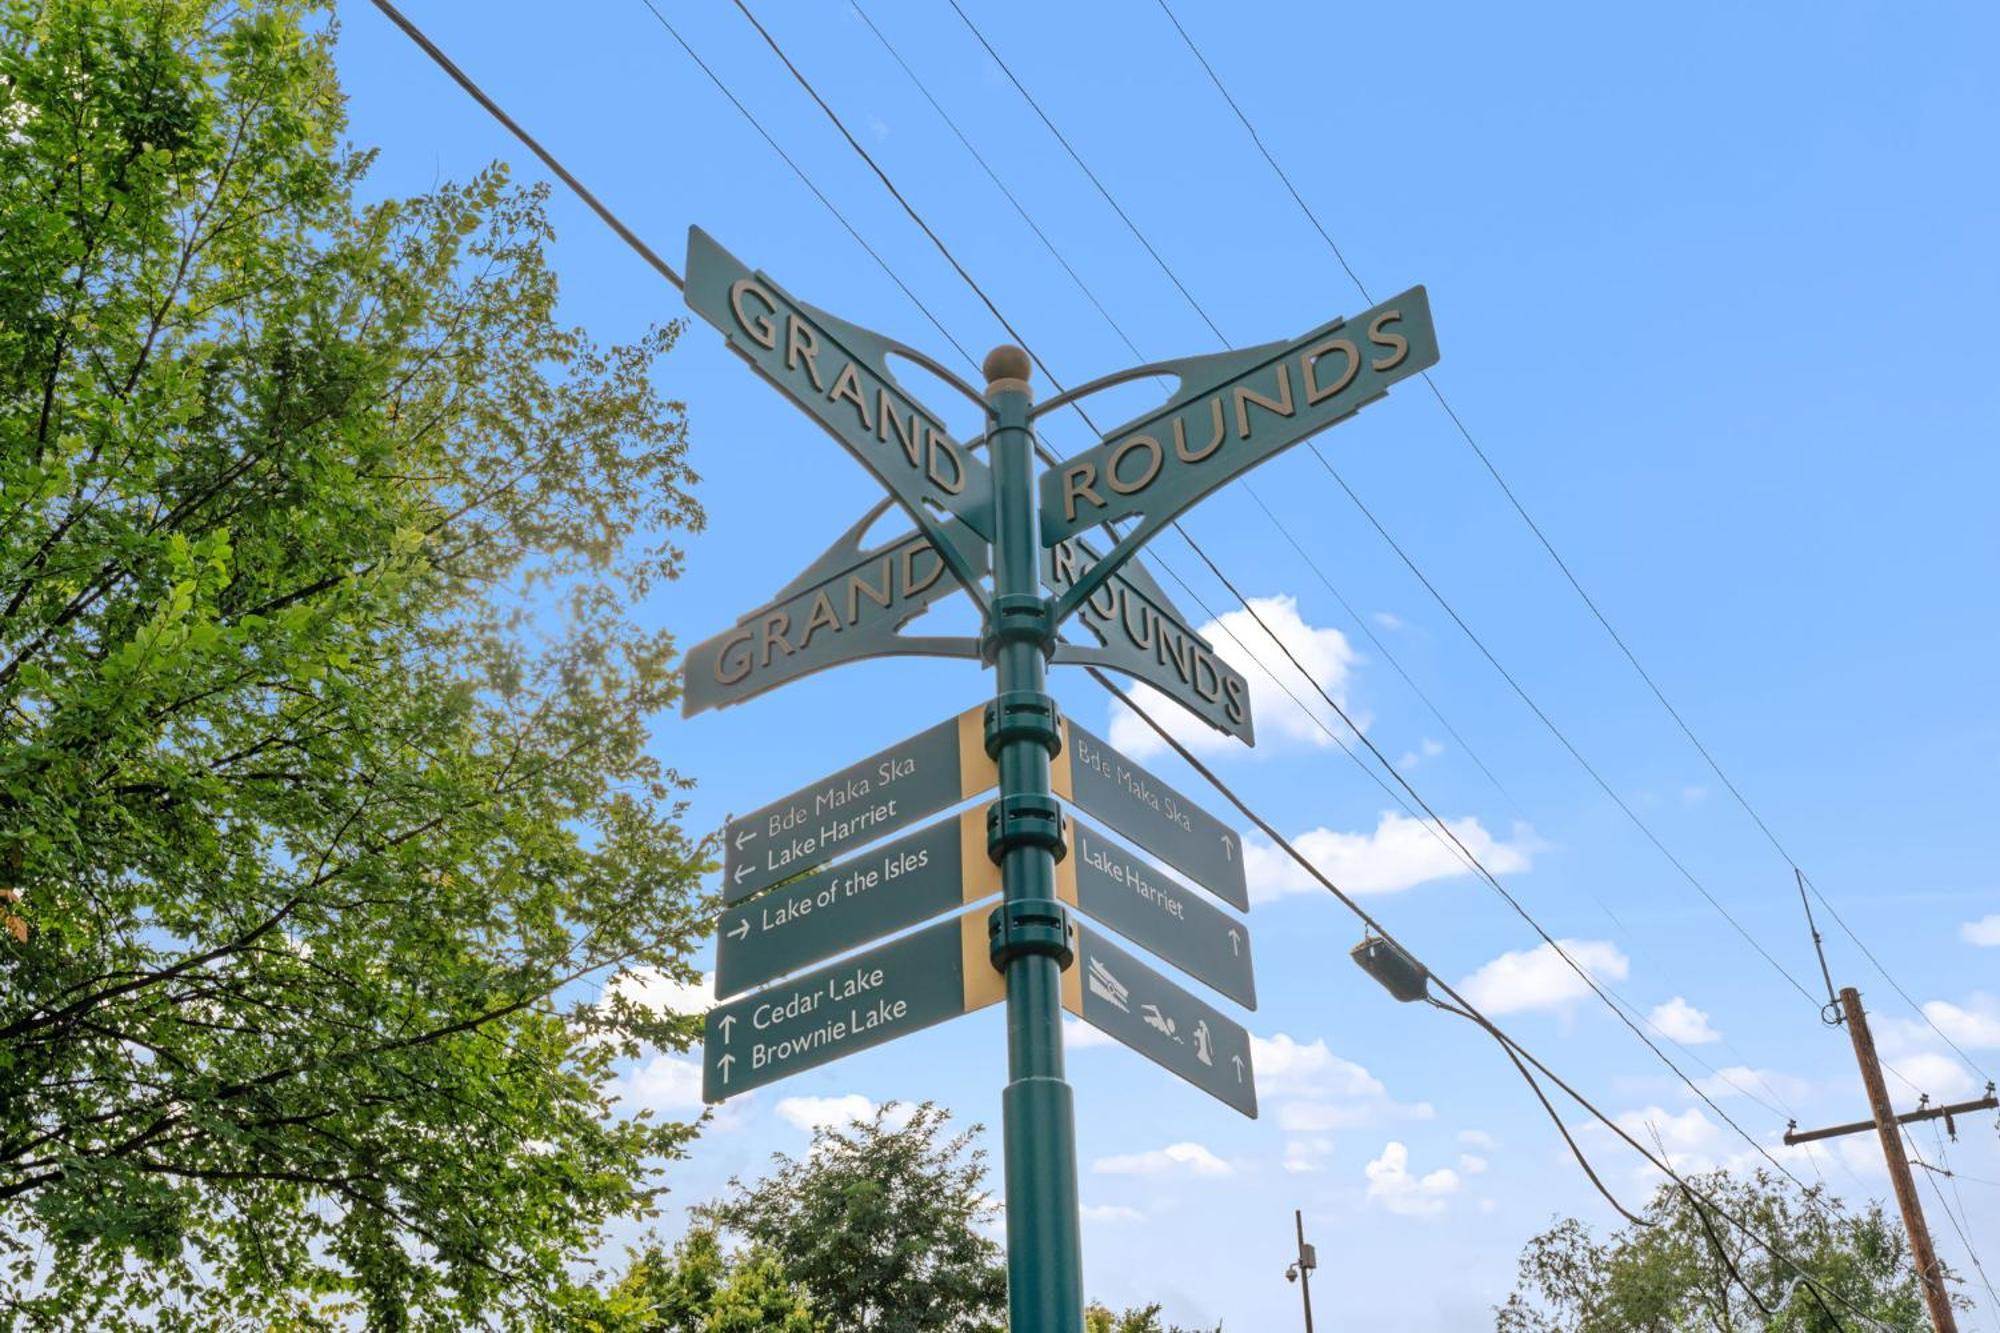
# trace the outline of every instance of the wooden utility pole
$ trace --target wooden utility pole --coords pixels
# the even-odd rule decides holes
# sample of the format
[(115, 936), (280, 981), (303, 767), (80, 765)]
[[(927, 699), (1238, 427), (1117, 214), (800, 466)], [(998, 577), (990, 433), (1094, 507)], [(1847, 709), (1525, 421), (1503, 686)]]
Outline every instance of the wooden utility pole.
[(1900, 1134), (1901, 1124), (2000, 1106), (1990, 1085), (1985, 1099), (1896, 1115), (1891, 1104), (1858, 991), (1850, 986), (1839, 991), (1839, 1001), (1868, 1095), (1872, 1120), (1807, 1132), (1789, 1131), (1783, 1140), (1789, 1145), (1874, 1129), (1879, 1137), (1932, 1324), (1935, 1333), (1957, 1333), (1956, 1322)]

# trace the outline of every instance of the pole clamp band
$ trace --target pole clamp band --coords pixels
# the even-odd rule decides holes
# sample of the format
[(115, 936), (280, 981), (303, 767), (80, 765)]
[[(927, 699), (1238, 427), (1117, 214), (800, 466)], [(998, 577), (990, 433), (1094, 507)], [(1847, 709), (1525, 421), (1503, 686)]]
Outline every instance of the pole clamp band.
[(987, 810), (987, 847), (990, 860), (998, 865), (1010, 849), (1023, 846), (1047, 849), (1059, 863), (1066, 855), (1067, 850), (1060, 802), (1053, 795), (1016, 794), (1000, 797)]
[(1068, 968), (1075, 959), (1074, 929), (1065, 905), (1053, 899), (1022, 899), (1003, 903), (988, 914), (989, 954), (995, 970), (1004, 970), (1013, 958), (1023, 956), (1048, 956), (1056, 959), (1060, 970)]
[(997, 759), (1003, 747), (1013, 740), (1029, 740), (1041, 745), (1052, 759), (1062, 751), (1062, 730), (1058, 704), (1051, 695), (1037, 691), (1004, 691), (986, 705), (984, 715), (984, 748), (988, 756)]
[(1050, 601), (1034, 593), (1006, 593), (992, 598), (987, 629), (981, 641), (982, 659), (990, 664), (995, 661), (1000, 645), (1012, 642), (1032, 642), (1040, 648), (1046, 657), (1052, 659), (1056, 640), (1056, 628)]

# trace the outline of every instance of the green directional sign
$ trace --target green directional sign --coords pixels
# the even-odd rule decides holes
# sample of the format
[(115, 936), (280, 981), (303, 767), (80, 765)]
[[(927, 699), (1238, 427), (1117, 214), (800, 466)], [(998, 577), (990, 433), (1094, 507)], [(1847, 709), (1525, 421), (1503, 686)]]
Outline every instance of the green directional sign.
[(1075, 965), (1065, 975), (1065, 1004), (1082, 1019), (1252, 1119), (1258, 1115), (1250, 1036), (1243, 1027), (1173, 984), (1110, 941), (1102, 931), (1079, 926)]
[(891, 353), (941, 371), (921, 352), (797, 301), (768, 276), (743, 264), (699, 228), (690, 228), (685, 294), (689, 306), (723, 332), (733, 350), (823, 427), (887, 488), (936, 546), (960, 582), (984, 604), (977, 572), (959, 556), (956, 543), (946, 536), (934, 512), (951, 513), (989, 541), (993, 533), (990, 469), (949, 435), (939, 414), (921, 404), (898, 383), (887, 363)]
[(1004, 984), (987, 957), (986, 913), (982, 908), (932, 925), (866, 953), (719, 1006), (706, 1016), (702, 1097), (711, 1104), (1004, 999)]
[[(1250, 745), (1254, 743), (1248, 680), (1216, 654), (1211, 644), (1194, 630), (1143, 566), (1135, 559), (1123, 563), (1078, 609), (1077, 618), (1099, 642), (1098, 646), (1058, 643), (1053, 661), (1099, 666), (1129, 674), (1152, 685), (1211, 726)], [(1043, 552), (1043, 580), (1058, 595), (1067, 591), (1101, 559), (1087, 543), (1073, 538)]]
[(1248, 897), (1240, 840), (1232, 828), (1196, 806), (1191, 800), (1071, 720), (1065, 720), (1066, 745), (1051, 767), (1054, 791), (1234, 906), (1247, 911)]
[(1059, 895), (1102, 924), (1250, 1009), (1257, 1008), (1248, 928), (1240, 919), (1210, 904), (1205, 897), (1108, 839), (1079, 819), (1070, 820), (1070, 853), (1058, 868)]
[(1144, 518), (1121, 538), (1111, 555), (1066, 594), (1058, 610), (1067, 611), (1089, 596), (1117, 562), (1209, 492), (1281, 451), (1383, 396), (1390, 386), (1435, 364), (1439, 353), (1425, 290), (1418, 285), (1350, 320), (1337, 319), (1295, 340), (1120, 372), (1119, 380), (1150, 372), (1178, 377), (1180, 387), (1164, 406), (1111, 431), (1103, 442), (1045, 471), (1039, 481), (1042, 543), (1050, 546), (1100, 524), (1140, 514)]
[(715, 984), (719, 995), (733, 995), (1000, 891), (999, 871), (986, 854), (984, 811), (972, 810), (874, 848), (725, 910), (719, 927)]
[[(864, 551), (859, 540), (891, 504), (886, 499), (868, 512), (772, 602), (740, 618), (736, 626), (689, 649), (684, 672), (683, 715), (740, 703), (798, 678), (847, 661), (894, 655), (978, 657), (978, 642), (970, 637), (906, 637), (897, 631), (941, 598), (961, 589), (930, 537), (918, 532)], [(990, 548), (960, 522), (942, 524), (968, 568), (984, 572)]]
[(975, 709), (928, 729), (748, 815), (730, 821), (725, 828), (724, 900), (731, 904), (901, 830), (996, 785), (997, 769), (983, 749), (983, 710)]

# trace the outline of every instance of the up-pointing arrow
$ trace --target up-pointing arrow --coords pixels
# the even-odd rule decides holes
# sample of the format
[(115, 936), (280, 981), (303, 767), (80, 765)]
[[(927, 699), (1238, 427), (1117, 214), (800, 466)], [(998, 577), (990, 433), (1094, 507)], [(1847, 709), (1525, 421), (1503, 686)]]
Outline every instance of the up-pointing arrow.
[(1232, 838), (1229, 835), (1225, 834), (1220, 837), (1225, 850), (1225, 855), (1227, 860), (1233, 863), (1235, 846)]
[(1228, 932), (1232, 947), (1232, 956), (1240, 956), (1240, 948), (1241, 938), (1238, 930), (1232, 926)]
[(731, 1068), (736, 1057), (730, 1054), (723, 1054), (716, 1063), (720, 1072), (722, 1080), (725, 1086), (730, 1082)]
[[(730, 1043), (733, 1025), (736, 1020), (735, 1015), (726, 1015), (717, 1022), (717, 1026), (721, 1033), (724, 1044)], [(723, 1061), (727, 1061), (733, 1057), (725, 1055)]]
[(1244, 1083), (1244, 1067), (1242, 1059), (1240, 1055), (1232, 1055), (1231, 1059), (1234, 1066), (1238, 1084)]
[(726, 933), (729, 938), (741, 939), (747, 936), (750, 930), (749, 920), (746, 916), (740, 920), (737, 926)]

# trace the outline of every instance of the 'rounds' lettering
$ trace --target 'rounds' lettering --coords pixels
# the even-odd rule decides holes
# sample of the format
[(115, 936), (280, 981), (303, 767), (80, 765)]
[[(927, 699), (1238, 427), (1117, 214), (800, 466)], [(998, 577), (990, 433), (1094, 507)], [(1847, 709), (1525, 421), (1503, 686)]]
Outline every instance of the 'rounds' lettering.
[(1385, 331), (1384, 326), (1390, 323), (1400, 323), (1402, 318), (1399, 310), (1382, 311), (1370, 324), (1368, 330), (1369, 341), (1376, 346), (1392, 350), (1388, 356), (1371, 362), (1371, 369), (1378, 371), (1386, 371), (1400, 364), (1408, 355), (1409, 345), (1407, 339), (1397, 333)]
[[(1110, 489), (1121, 495), (1131, 495), (1150, 485), (1160, 472), (1164, 459), (1164, 451), (1157, 439), (1144, 435), (1135, 435), (1128, 438), (1115, 448), (1107, 461), (1105, 472), (1105, 480)], [(1149, 461), (1138, 479), (1128, 481), (1120, 476), (1121, 464), (1134, 450), (1144, 450), (1149, 456)]]
[[(1358, 348), (1347, 338), (1336, 337), (1325, 340), (1301, 354), (1302, 374), (1305, 384), (1307, 405), (1313, 405), (1344, 390), (1355, 378), (1361, 363)], [(1322, 386), (1318, 381), (1318, 360), (1336, 350), (1345, 356), (1345, 367), (1338, 379), (1331, 384)]]

